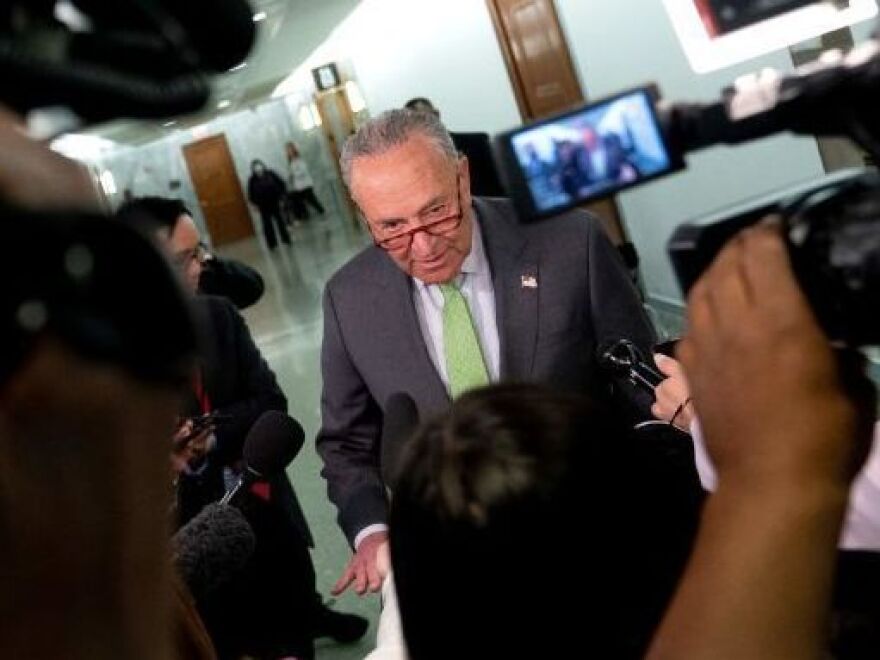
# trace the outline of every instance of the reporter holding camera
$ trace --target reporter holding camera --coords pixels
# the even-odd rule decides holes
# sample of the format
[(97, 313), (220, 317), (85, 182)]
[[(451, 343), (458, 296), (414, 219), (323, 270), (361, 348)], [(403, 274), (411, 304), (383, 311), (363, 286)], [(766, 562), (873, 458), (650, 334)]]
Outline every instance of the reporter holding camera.
[[(730, 242), (692, 291), (688, 303), (689, 333), (677, 351), (691, 386), (694, 407), (700, 411), (708, 453), (718, 472), (717, 488), (707, 501), (694, 553), (676, 595), (653, 642), (649, 658), (818, 658), (824, 649), (837, 543), (846, 510), (849, 488), (866, 455), (870, 443), (874, 393), (853, 354), (834, 354), (794, 279), (783, 240), (773, 228), (764, 226), (747, 230)], [(670, 414), (664, 391), (659, 392), (657, 413)], [(688, 396), (683, 388), (678, 394), (677, 410)]]
[[(86, 168), (27, 136), (22, 118), (0, 105), (0, 225), (3, 231), (2, 290), (4, 350), (0, 354), (0, 555), (3, 588), (0, 597), (0, 658), (65, 659), (212, 657), (176, 654), (174, 626), (180, 615), (172, 598), (173, 575), (167, 556), (167, 456), (157, 449), (155, 439), (172, 425), (179, 402), (181, 378), (192, 364), (194, 346), (183, 303), (162, 259), (144, 242), (97, 216), (81, 215), (101, 210), (101, 199)], [(91, 257), (93, 280), (85, 290), (74, 291), (65, 275), (63, 255), (73, 240)], [(124, 289), (134, 296), (148, 294), (164, 314), (159, 318), (119, 297)], [(15, 313), (21, 300), (39, 301), (44, 309), (42, 324)], [(173, 334), (174, 340), (156, 352), (146, 337), (165, 339)], [(106, 346), (121, 338), (113, 351)], [(178, 639), (188, 635), (178, 627)]]

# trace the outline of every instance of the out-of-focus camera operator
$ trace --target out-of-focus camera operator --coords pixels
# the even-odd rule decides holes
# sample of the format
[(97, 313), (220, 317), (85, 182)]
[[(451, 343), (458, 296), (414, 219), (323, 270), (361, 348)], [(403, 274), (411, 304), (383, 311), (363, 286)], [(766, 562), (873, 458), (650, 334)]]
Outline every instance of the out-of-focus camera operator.
[[(167, 457), (154, 442), (174, 424), (179, 395), (196, 346), (188, 312), (164, 259), (135, 233), (97, 217), (70, 212), (46, 215), (6, 207), (0, 213), (5, 246), (2, 270), (3, 335), (7, 343), (0, 372), (0, 449), (3, 586), (0, 649), (2, 657), (153, 658), (171, 656), (172, 626), (171, 572), (167, 557)], [(17, 204), (32, 208), (97, 207), (95, 192), (79, 166), (24, 138), (11, 115), (0, 124), (0, 142), (21, 147), (14, 162), (3, 147), (0, 174)], [(156, 313), (131, 303), (130, 297), (146, 296), (146, 275)]]
[[(689, 332), (677, 350), (693, 391), (684, 390), (681, 380), (660, 386), (658, 413), (671, 416), (690, 395), (703, 421), (707, 449), (718, 471), (717, 491), (708, 499), (695, 550), (679, 590), (654, 643), (650, 658), (713, 657), (817, 657), (824, 646), (838, 540), (850, 487), (868, 451), (874, 414), (874, 389), (863, 373), (863, 362), (853, 353), (834, 353), (793, 277), (786, 249), (776, 229), (763, 227), (748, 230), (729, 243), (691, 292), (688, 301)], [(668, 391), (674, 391), (675, 408), (666, 403)]]
[(119, 116), (155, 116), (197, 110), (209, 96), (206, 72), (226, 70), (245, 56), (253, 40), (254, 28), (246, 1), (211, 2), (212, 25), (201, 20), (207, 3), (96, 3), (83, 0), (69, 4), (90, 18), (90, 29), (73, 32), (53, 16), (56, 2), (5, 3), (0, 16), (0, 66), (4, 80), (0, 113), (0, 213), (4, 253), (0, 269), (4, 351), (0, 361), (0, 561), (3, 586), (0, 602), (0, 656), (12, 658), (127, 658), (216, 657), (184, 589), (173, 589), (167, 530), (167, 451), (155, 442), (173, 428), (182, 392), (192, 368), (196, 342), (190, 313), (164, 257), (134, 231), (91, 213), (102, 209), (102, 198), (87, 170), (26, 136), (21, 116), (37, 106), (66, 106), (87, 122)]

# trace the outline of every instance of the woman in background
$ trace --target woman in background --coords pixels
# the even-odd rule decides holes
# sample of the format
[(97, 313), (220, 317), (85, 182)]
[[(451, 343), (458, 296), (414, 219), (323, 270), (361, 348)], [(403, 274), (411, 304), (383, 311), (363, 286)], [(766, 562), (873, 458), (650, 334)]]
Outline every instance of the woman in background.
[(288, 199), (292, 210), (296, 218), (301, 220), (310, 218), (306, 204), (310, 206), (321, 215), (325, 214), (325, 209), (314, 193), (314, 183), (307, 165), (301, 156), (295, 144), (287, 141), (286, 146), (289, 174), (288, 181), (290, 188)]

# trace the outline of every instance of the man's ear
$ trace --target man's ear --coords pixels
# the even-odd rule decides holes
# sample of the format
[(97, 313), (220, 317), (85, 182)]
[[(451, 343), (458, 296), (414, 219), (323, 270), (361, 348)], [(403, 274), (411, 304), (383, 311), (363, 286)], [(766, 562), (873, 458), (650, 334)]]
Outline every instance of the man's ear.
[(471, 191), (471, 185), (469, 161), (467, 157), (463, 154), (460, 154), (458, 164), (458, 171), (462, 181), (463, 200), (464, 198), (469, 204), (472, 198)]

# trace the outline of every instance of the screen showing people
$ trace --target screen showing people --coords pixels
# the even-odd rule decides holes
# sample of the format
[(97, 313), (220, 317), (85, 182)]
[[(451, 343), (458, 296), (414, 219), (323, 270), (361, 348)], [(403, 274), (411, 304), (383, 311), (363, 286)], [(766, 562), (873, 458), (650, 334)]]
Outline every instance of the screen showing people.
[(645, 89), (588, 107), (581, 111), (525, 130), (512, 137), (512, 147), (522, 175), (530, 193), (534, 209), (540, 213), (561, 209), (591, 198), (599, 197), (670, 171), (673, 166), (654, 113), (652, 97)]

